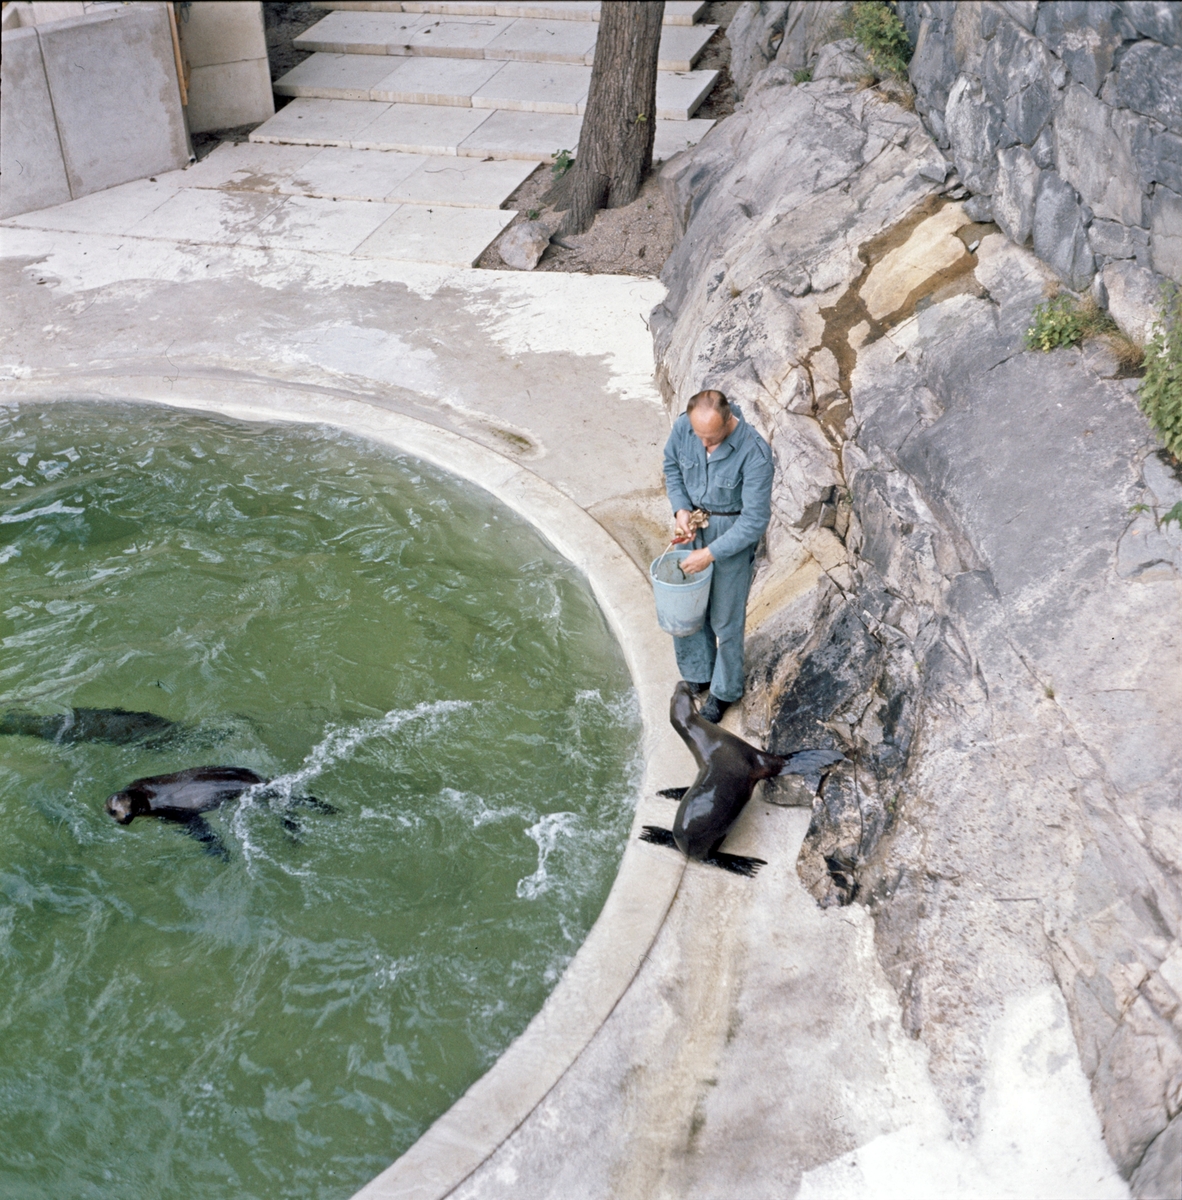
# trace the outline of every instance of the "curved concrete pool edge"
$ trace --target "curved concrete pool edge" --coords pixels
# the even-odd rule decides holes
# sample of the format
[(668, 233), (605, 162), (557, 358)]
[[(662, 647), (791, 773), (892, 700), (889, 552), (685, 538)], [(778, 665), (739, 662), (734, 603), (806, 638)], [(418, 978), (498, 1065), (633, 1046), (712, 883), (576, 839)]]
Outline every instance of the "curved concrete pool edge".
[(392, 1165), (356, 1193), (355, 1200), (439, 1200), (450, 1193), (495, 1152), (562, 1078), (610, 1015), (643, 964), (676, 895), (685, 868), (684, 858), (639, 841), (636, 836), (643, 823), (668, 823), (668, 806), (655, 798), (656, 789), (685, 774), (688, 756), (668, 723), (668, 703), (677, 674), (669, 641), (657, 632), (648, 582), (616, 541), (585, 509), (532, 471), (456, 432), (359, 400), (329, 398), (287, 383), (269, 382), (254, 389), (252, 399), (238, 402), (209, 394), (209, 379), (179, 377), (170, 381), (166, 395), (143, 377), (28, 381), (8, 392), (7, 401), (97, 400), (159, 404), (246, 420), (329, 425), (411, 454), (483, 488), (527, 520), (587, 578), (625, 657), (638, 697), (642, 721), (644, 765), (639, 803), (618, 874), (598, 919), (540, 1011), (490, 1068)]

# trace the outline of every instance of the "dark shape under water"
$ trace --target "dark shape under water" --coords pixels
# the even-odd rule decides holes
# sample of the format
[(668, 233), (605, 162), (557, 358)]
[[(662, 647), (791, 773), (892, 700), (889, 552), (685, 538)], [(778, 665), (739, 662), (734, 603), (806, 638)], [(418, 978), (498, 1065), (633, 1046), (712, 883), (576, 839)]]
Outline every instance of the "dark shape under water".
[[(208, 766), (192, 768), (169, 774), (138, 779), (119, 792), (112, 794), (105, 803), (106, 812), (122, 825), (127, 825), (138, 816), (153, 816), (178, 823), (192, 836), (201, 842), (209, 854), (227, 860), (228, 854), (220, 838), (201, 815), (239, 797), (250, 788), (271, 782), (249, 769), (224, 766)], [(313, 797), (292, 797), (289, 803), (335, 814), (335, 807)], [(281, 820), (288, 833), (298, 834), (300, 826), (290, 814), (284, 813)]]
[(681, 800), (672, 831), (645, 825), (642, 839), (660, 845), (674, 845), (691, 858), (746, 876), (753, 876), (765, 860), (722, 853), (718, 849), (760, 780), (788, 774), (800, 774), (817, 787), (822, 771), (845, 758), (836, 751), (809, 749), (785, 756), (766, 753), (699, 716), (694, 707), (692, 687), (683, 681), (675, 687), (670, 708), (670, 721), (689, 748), (699, 766), (698, 776), (689, 788), (664, 790), (659, 794)]
[(0, 735), (25, 735), (57, 743), (98, 742), (120, 745), (142, 743), (162, 745), (179, 738), (187, 729), (181, 725), (151, 712), (132, 712), (122, 709), (71, 708), (68, 712), (43, 715), (24, 709), (14, 708), (0, 712)]

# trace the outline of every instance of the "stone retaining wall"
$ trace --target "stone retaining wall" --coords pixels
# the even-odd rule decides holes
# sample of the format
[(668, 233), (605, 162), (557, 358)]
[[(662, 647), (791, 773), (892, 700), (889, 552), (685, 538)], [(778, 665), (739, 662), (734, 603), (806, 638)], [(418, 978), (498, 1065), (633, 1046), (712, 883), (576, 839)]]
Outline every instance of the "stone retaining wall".
[[(994, 221), (1018, 245), (1031, 247), (1066, 286), (1079, 293), (1089, 288), (1135, 342), (1144, 342), (1165, 278), (1182, 283), (1182, 4), (1159, 0), (1073, 3), (1030, 0), (904, 0), (896, 6), (915, 47), (909, 70), (915, 106), (969, 195), (968, 211), (977, 221)], [(747, 3), (732, 22), (733, 72), (741, 95), (768, 63), (813, 69), (813, 78), (873, 78), (873, 68), (850, 41), (832, 46), (848, 4)]]

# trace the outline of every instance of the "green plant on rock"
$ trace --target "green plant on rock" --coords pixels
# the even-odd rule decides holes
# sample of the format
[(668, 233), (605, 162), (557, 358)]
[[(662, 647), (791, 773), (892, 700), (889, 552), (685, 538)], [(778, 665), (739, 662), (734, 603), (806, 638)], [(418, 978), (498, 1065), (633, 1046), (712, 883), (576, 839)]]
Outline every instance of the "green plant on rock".
[(794, 70), (793, 75), (794, 82), (797, 84), (807, 83), (812, 81), (812, 69), (808, 67)]
[(561, 149), (555, 152), (554, 161), (551, 167), (552, 174), (556, 180), (562, 178), (574, 164), (574, 154), (568, 149)]
[(893, 5), (877, 0), (859, 0), (853, 7), (849, 17), (849, 33), (861, 46), (870, 62), (881, 75), (905, 79), (912, 49), (907, 32)]
[[(1145, 371), (1139, 394), (1140, 405), (1169, 454), (1176, 460), (1182, 459), (1182, 290), (1170, 284), (1164, 291), (1161, 316), (1145, 348), (1144, 361)], [(1172, 509), (1165, 519), (1174, 519)]]
[(1031, 324), (1026, 333), (1026, 344), (1028, 348), (1046, 351), (1078, 345), (1086, 333), (1084, 316), (1076, 299), (1068, 293), (1060, 293), (1040, 303), (1035, 307)]

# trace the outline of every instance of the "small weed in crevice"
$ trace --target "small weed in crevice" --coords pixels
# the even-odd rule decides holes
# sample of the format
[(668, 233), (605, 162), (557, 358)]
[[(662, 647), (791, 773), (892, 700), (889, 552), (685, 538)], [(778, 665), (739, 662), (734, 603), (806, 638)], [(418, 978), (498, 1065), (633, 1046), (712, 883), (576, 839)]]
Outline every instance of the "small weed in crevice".
[(556, 180), (561, 179), (570, 169), (575, 161), (572, 152), (568, 149), (561, 149), (555, 152), (554, 161), (551, 167), (552, 174)]
[[(1182, 289), (1168, 284), (1163, 293), (1161, 316), (1145, 348), (1144, 357), (1145, 373), (1139, 392), (1140, 406), (1169, 454), (1176, 460), (1182, 459)], [(1182, 520), (1177, 504), (1162, 521)]]
[(1165, 528), (1170, 522), (1176, 522), (1182, 529), (1182, 500), (1174, 504), (1170, 510), (1163, 515), (1159, 523), (1160, 528)]
[(1036, 306), (1026, 334), (1026, 348), (1044, 351), (1076, 346), (1089, 337), (1101, 338), (1108, 346), (1122, 369), (1131, 370), (1140, 366), (1143, 351), (1121, 333), (1112, 317), (1089, 295), (1079, 299), (1068, 292), (1058, 292)]
[(806, 67), (794, 71), (793, 76), (794, 82), (799, 85), (800, 84), (811, 82), (813, 73), (811, 68)]
[(852, 36), (864, 50), (869, 61), (881, 75), (906, 79), (912, 48), (906, 30), (893, 5), (879, 0), (857, 0), (846, 20), (848, 36)]

